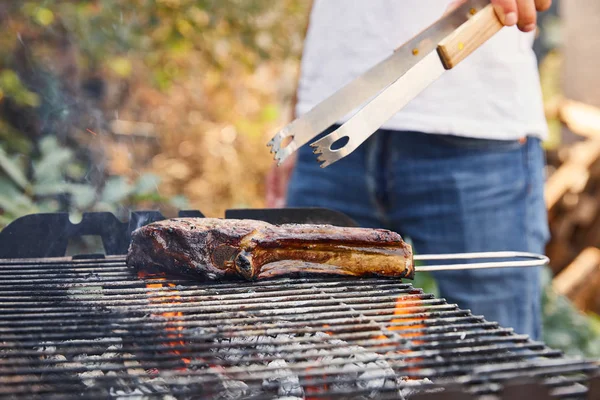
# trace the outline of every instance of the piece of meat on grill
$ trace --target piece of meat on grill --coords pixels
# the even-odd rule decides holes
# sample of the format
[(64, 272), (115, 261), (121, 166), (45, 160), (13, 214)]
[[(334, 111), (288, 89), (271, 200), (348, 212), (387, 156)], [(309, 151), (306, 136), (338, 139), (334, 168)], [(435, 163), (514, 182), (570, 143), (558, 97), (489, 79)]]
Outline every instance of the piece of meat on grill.
[(414, 275), (411, 247), (403, 241), (400, 235), (391, 231), (378, 229), (337, 227), (329, 225), (289, 224), (273, 225), (262, 221), (206, 218), (176, 218), (152, 223), (133, 231), (126, 264), (135, 269), (189, 275), (211, 280), (227, 279), (236, 277), (251, 280), (262, 279), (291, 274), (319, 274), (361, 276), (377, 276), (412, 279)]

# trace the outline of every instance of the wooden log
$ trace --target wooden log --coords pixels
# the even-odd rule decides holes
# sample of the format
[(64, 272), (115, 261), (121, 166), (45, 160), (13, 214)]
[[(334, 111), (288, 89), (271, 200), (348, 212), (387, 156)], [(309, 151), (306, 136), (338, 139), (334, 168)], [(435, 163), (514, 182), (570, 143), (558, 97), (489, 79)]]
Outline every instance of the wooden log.
[(556, 172), (546, 181), (545, 192), (546, 206), (548, 210), (553, 209), (562, 197), (569, 191), (576, 193), (583, 191), (589, 178), (589, 169), (600, 157), (600, 140), (587, 140), (584, 142), (576, 143), (570, 148), (568, 157), (564, 164), (556, 170)]
[(600, 109), (590, 105), (572, 100), (563, 100), (558, 107), (558, 117), (572, 132), (587, 138), (600, 138)]
[(587, 193), (583, 193), (578, 196), (578, 200), (576, 208), (573, 211), (573, 216), (574, 220), (577, 224), (582, 227), (587, 227), (593, 223), (595, 218), (598, 214), (598, 199)]
[(598, 286), (600, 283), (600, 249), (593, 247), (588, 247), (568, 266), (555, 277), (552, 282), (553, 288), (556, 292), (569, 298), (582, 311), (589, 311), (589, 309), (596, 301), (597, 293), (600, 293)]
[(555, 275), (572, 262), (579, 253), (587, 247), (600, 247), (600, 205), (598, 201), (600, 197), (600, 179), (593, 174), (584, 191), (578, 194), (567, 192), (559, 202), (549, 213), (549, 220), (551, 235), (551, 239), (547, 246), (546, 251), (548, 255), (552, 255), (550, 264)]
[(585, 234), (582, 240), (582, 246), (600, 246), (600, 215), (597, 215), (595, 221), (585, 230)]
[(568, 213), (564, 215), (554, 223), (552, 225), (552, 233), (555, 239), (562, 242), (569, 242), (571, 237), (576, 229), (576, 222), (574, 217), (572, 213)]
[(553, 237), (547, 246), (545, 252), (550, 260), (550, 267), (554, 275), (558, 274), (562, 270), (577, 256), (578, 252), (573, 247), (569, 241), (562, 240), (558, 240)]

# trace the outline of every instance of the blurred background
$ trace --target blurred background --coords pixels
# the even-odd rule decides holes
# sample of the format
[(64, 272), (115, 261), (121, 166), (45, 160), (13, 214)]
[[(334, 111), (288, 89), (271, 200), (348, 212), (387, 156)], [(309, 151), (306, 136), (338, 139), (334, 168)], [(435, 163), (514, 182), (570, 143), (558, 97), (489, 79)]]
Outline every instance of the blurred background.
[[(264, 178), (273, 161), (265, 144), (277, 130), (290, 120), (303, 42), (311, 0), (56, 0), (34, 1), (3, 0), (0, 6), (0, 229), (22, 215), (41, 212), (67, 211), (75, 222), (85, 211), (109, 211), (124, 219), (131, 209), (160, 209), (166, 217), (181, 209), (198, 209), (208, 216), (222, 216), (226, 208), (256, 208), (264, 206)], [(546, 274), (544, 308), (546, 343), (567, 353), (600, 358), (600, 106), (600, 23), (600, 3), (593, 0), (555, 1), (553, 8), (541, 15), (536, 46), (551, 135), (545, 144), (548, 160), (546, 193), (552, 236), (547, 251), (552, 260)], [(435, 282), (423, 275), (416, 283), (435, 293)]]

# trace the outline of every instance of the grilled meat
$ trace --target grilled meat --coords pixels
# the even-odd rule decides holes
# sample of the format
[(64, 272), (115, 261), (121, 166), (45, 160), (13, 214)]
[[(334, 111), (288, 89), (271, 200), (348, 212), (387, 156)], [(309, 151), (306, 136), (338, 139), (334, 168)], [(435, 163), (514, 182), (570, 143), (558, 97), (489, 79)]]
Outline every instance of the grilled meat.
[(134, 231), (127, 257), (127, 265), (137, 269), (189, 275), (211, 280), (238, 278), (253, 280), (298, 273), (361, 276), (379, 276), (399, 278), (413, 278), (412, 250), (397, 233), (382, 229), (348, 228), (325, 225), (312, 225), (290, 224), (275, 226), (262, 221), (202, 218), (178, 218), (151, 223)]

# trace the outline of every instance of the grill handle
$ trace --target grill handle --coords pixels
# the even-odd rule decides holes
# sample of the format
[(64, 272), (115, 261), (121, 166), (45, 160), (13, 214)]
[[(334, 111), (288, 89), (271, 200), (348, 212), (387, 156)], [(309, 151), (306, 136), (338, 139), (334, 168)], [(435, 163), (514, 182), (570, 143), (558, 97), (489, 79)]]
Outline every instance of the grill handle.
[(501, 268), (512, 268), (533, 267), (546, 266), (549, 262), (549, 258), (544, 255), (534, 253), (507, 251), (501, 251), (497, 252), (479, 252), (465, 253), (443, 254), (415, 255), (413, 261), (438, 261), (461, 260), (509, 259), (516, 259), (511, 261), (489, 262), (481, 262), (457, 264), (445, 264), (422, 266), (415, 267), (416, 272), (430, 272), (460, 270), (486, 269)]

